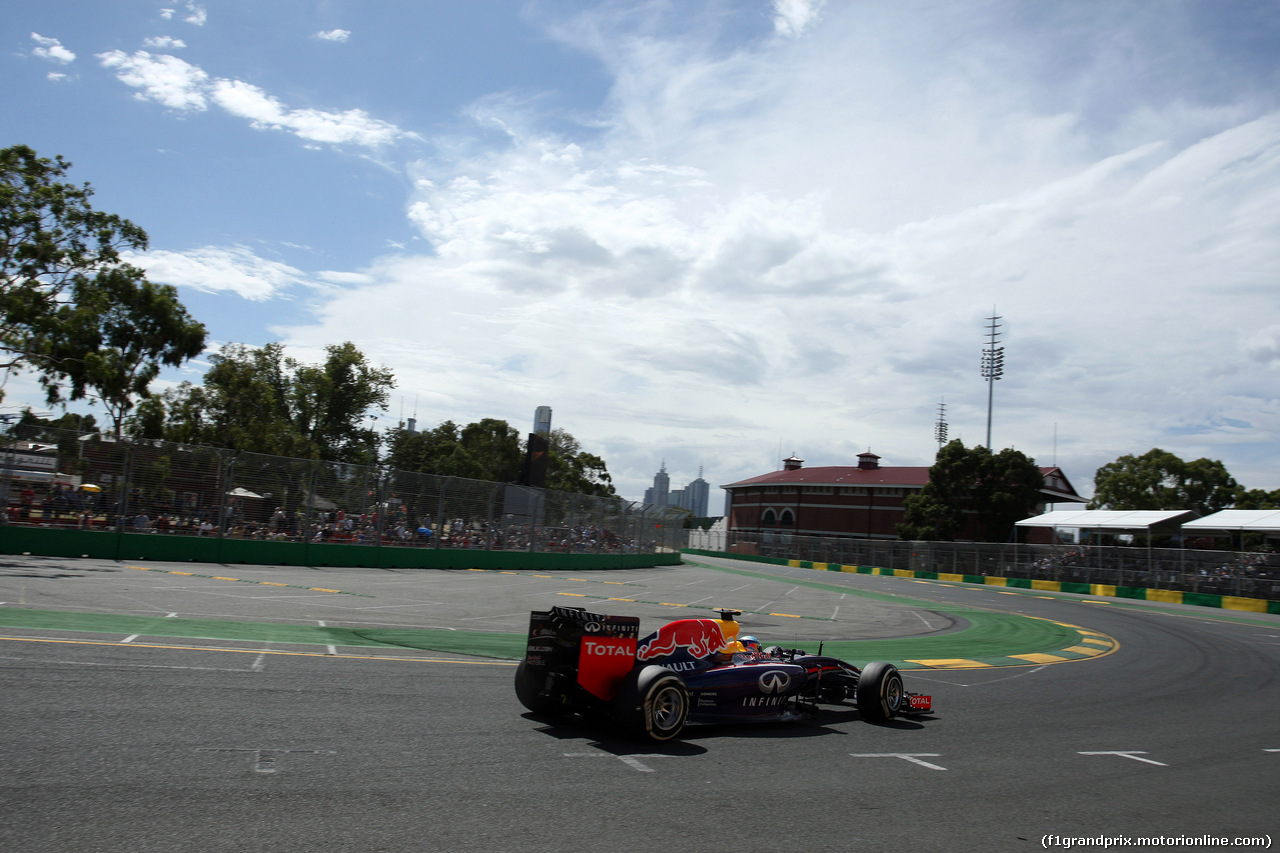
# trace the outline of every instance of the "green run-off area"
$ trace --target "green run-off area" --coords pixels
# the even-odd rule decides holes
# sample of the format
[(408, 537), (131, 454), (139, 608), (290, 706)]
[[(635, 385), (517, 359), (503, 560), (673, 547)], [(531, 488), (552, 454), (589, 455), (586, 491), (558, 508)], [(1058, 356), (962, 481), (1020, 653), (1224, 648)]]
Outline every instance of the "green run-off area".
[[(500, 660), (518, 660), (524, 653), (525, 635), (509, 633), (402, 628), (353, 628), (188, 618), (173, 618), (0, 607), (0, 626), (15, 629), (54, 630), (116, 636), (110, 642), (148, 643), (169, 639), (228, 641), (310, 647), (360, 649), (392, 649), (461, 654)], [(940, 612), (956, 617), (964, 627), (936, 635), (891, 639), (829, 641), (822, 644), (822, 651), (860, 665), (872, 660), (890, 661), (905, 669), (976, 666), (1025, 666), (1029, 660), (1013, 656), (1048, 655), (1064, 660), (1093, 656), (1112, 649), (1114, 642), (1088, 630), (1044, 619), (855, 590), (840, 586), (701, 564), (701, 568), (873, 599)], [(602, 610), (618, 604), (602, 596), (577, 596)], [(817, 652), (817, 641), (805, 641), (806, 651)], [(1094, 647), (1081, 650), (1081, 642), (1092, 642)], [(775, 643), (767, 636), (760, 637), (766, 645)], [(657, 623), (643, 627), (645, 631), (658, 628)], [(685, 610), (680, 616), (694, 615)]]

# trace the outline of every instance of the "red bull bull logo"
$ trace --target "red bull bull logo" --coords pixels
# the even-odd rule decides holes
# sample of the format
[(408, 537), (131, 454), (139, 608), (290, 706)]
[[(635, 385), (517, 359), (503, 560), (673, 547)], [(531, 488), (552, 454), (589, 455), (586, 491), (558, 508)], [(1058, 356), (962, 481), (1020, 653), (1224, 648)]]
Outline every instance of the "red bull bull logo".
[(704, 659), (724, 649), (727, 644), (718, 621), (707, 619), (686, 619), (669, 623), (641, 642), (637, 649), (636, 660), (641, 662), (668, 657), (683, 652), (696, 659)]

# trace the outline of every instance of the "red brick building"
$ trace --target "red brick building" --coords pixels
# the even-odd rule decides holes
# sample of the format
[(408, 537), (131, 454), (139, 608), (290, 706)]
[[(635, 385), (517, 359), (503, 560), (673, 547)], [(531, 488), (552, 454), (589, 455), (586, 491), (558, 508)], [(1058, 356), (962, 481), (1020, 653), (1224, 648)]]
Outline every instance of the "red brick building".
[[(783, 532), (800, 534), (887, 539), (897, 539), (906, 497), (918, 492), (929, 480), (929, 467), (880, 467), (878, 455), (868, 452), (858, 455), (858, 465), (804, 468), (803, 461), (794, 457), (784, 460), (781, 470), (723, 486), (728, 492), (728, 530), (732, 532)], [(1045, 484), (1038, 513), (1049, 503), (1085, 503), (1058, 467), (1041, 467)], [(970, 526), (957, 538), (972, 539), (974, 534)]]

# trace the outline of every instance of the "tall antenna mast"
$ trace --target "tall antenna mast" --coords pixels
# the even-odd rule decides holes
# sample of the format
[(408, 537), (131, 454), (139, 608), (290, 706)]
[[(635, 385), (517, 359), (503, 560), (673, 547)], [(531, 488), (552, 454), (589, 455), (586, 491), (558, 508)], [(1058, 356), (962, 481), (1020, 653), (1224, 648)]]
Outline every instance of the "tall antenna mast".
[(1004, 347), (998, 347), (1001, 323), (997, 322), (1003, 318), (995, 313), (993, 305), (993, 315), (988, 318), (987, 331), (987, 343), (983, 350), (981, 366), (981, 374), (988, 384), (988, 402), (986, 448), (991, 449), (991, 434), (994, 382), (1002, 377), (1003, 369)]
[(938, 405), (938, 417), (935, 426), (935, 438), (940, 448), (947, 443), (948, 435), (948, 425), (946, 421), (945, 412), (946, 408), (945, 401), (941, 401)]

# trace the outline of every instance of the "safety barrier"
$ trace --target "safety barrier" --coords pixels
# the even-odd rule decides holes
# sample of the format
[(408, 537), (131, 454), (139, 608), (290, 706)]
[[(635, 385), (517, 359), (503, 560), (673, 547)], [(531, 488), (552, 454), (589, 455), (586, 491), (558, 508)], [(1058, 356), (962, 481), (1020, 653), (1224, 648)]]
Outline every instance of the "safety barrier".
[(1219, 608), (1237, 611), (1280, 614), (1280, 601), (1209, 593), (1188, 592), (1179, 590), (1142, 588), (1093, 583), (1071, 582), (1010, 577), (974, 575), (850, 565), (690, 548), (683, 553), (757, 562), (823, 571), (833, 571), (991, 586), (1068, 593)]
[(627, 554), (412, 548), (386, 546), (240, 540), (213, 537), (205, 538), (55, 529), (12, 525), (0, 528), (0, 553), (20, 555), (115, 560), (301, 566), (444, 569), (575, 570), (637, 568), (680, 564), (682, 555), (676, 551)]
[(633, 567), (676, 564), (685, 541), (684, 511), (621, 499), (387, 468), (283, 457), (150, 440), (125, 440), (61, 430), (40, 430), (0, 441), (0, 553), (116, 559), (298, 565), (451, 568)]

